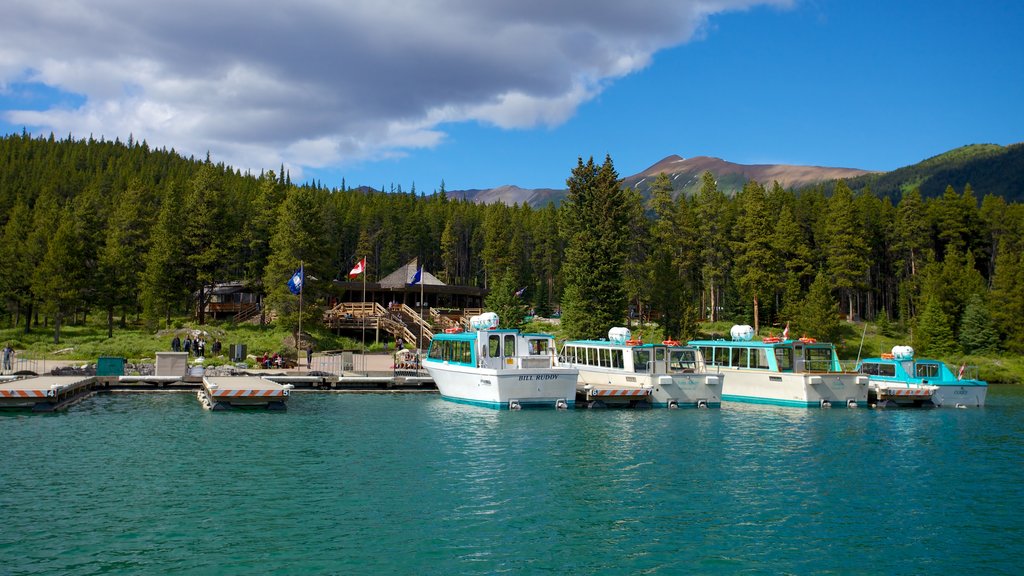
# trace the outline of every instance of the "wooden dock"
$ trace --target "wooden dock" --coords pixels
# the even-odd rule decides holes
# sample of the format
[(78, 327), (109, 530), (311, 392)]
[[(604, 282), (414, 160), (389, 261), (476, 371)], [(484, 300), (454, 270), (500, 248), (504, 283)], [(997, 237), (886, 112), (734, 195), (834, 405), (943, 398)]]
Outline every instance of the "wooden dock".
[(37, 376), (0, 381), (0, 408), (11, 409), (28, 409), (38, 412), (50, 412), (63, 409), (72, 404), (93, 394), (96, 386), (96, 378), (91, 376)]

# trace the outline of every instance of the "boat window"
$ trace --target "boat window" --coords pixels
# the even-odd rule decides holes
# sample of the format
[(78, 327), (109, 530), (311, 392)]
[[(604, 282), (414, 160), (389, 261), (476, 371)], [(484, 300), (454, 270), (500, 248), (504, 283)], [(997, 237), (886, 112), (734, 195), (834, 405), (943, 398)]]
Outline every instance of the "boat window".
[(831, 371), (832, 365), (832, 352), (831, 348), (819, 347), (807, 347), (805, 350), (805, 370), (811, 372), (827, 372)]
[(793, 370), (793, 349), (786, 347), (778, 347), (774, 349), (774, 354), (776, 359), (776, 363), (780, 371), (789, 371)]
[(602, 367), (611, 367), (610, 353), (610, 349), (600, 349), (600, 362)]
[(877, 374), (880, 376), (885, 376), (892, 377), (896, 376), (895, 365), (891, 364), (879, 364)]
[(460, 341), (456, 343), (459, 345), (461, 354), (460, 355), (462, 363), (468, 364), (472, 364), (473, 360), (472, 355), (472, 351), (471, 342), (467, 341)]
[(633, 349), (634, 372), (649, 372), (649, 364), (651, 357), (649, 349)]
[(876, 363), (872, 363), (866, 362), (861, 364), (861, 366), (858, 372), (862, 374), (869, 375), (878, 375), (879, 371), (879, 365)]
[(720, 364), (715, 354), (717, 349), (713, 347), (709, 346), (701, 346), (700, 349), (705, 359), (705, 363), (709, 366), (716, 366)]
[(915, 376), (919, 378), (930, 378), (937, 377), (939, 373), (939, 368), (937, 364), (927, 363), (917, 363), (915, 369)]
[(750, 368), (767, 369), (770, 367), (767, 354), (768, 350), (764, 348), (755, 348), (750, 350)]
[(503, 357), (512, 357), (516, 356), (516, 338), (514, 334), (506, 334), (504, 337), (504, 346)]
[(548, 345), (549, 343), (547, 339), (542, 339), (538, 338), (529, 340), (530, 354), (533, 355), (548, 355)]
[(676, 372), (693, 371), (696, 369), (696, 353), (692, 350), (674, 350), (670, 352), (670, 371)]
[(655, 357), (658, 362), (665, 362), (666, 349), (660, 347), (655, 349)]
[(730, 364), (732, 367), (745, 368), (748, 364), (747, 362), (748, 348), (733, 348), (731, 351), (731, 360)]
[(623, 350), (615, 349), (611, 351), (611, 360), (613, 368), (624, 369)]
[(500, 356), (500, 335), (494, 334), (488, 336), (488, 353), (489, 357), (494, 358)]
[(442, 359), (442, 349), (447, 342), (438, 340), (434, 340), (431, 344), (430, 348), (428, 352), (428, 358), (439, 360)]

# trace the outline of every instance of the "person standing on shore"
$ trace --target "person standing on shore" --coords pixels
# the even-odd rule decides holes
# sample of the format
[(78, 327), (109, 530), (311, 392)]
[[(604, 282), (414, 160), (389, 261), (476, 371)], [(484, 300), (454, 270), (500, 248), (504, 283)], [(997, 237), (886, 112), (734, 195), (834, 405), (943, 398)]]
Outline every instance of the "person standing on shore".
[(171, 345), (172, 351), (177, 352), (181, 352), (181, 341), (178, 335), (176, 333), (172, 340)]
[(192, 341), (190, 336), (188, 335), (187, 334), (183, 344), (184, 348), (184, 352), (188, 355), (190, 354), (192, 346)]
[(307, 361), (307, 370), (311, 369), (311, 365), (313, 354), (313, 348), (312, 344), (308, 344), (306, 351)]
[(8, 342), (2, 350), (2, 363), (4, 371), (11, 371), (13, 368), (13, 359), (15, 354), (14, 350)]

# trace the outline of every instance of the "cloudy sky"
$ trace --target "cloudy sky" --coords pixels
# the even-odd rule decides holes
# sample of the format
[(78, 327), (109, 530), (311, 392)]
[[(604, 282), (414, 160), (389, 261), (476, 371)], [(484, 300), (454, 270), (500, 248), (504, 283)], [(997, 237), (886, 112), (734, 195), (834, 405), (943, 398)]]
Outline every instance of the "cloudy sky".
[(318, 177), (325, 185), (416, 186), (417, 190), (486, 188), (512, 183), (526, 187), (562, 187), (578, 157), (611, 155), (621, 176), (636, 173), (670, 154), (715, 156), (742, 163), (778, 162), (888, 170), (968, 143), (1024, 141), (1024, 3), (1018, 0), (850, 1), (832, 0), (462, 0), (5, 0), (0, 27), (0, 131), (134, 139), (257, 172), (286, 165), (295, 180)]

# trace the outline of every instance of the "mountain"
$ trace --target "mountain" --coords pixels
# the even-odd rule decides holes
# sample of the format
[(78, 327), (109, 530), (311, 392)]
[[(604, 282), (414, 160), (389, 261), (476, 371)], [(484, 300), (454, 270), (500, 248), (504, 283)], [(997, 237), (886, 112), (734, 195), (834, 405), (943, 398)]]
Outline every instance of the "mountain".
[(927, 159), (915, 164), (884, 173), (871, 174), (848, 179), (847, 182), (854, 191), (869, 186), (875, 195), (890, 197), (895, 203), (899, 200), (903, 192), (918, 187), (923, 197), (935, 197), (943, 194), (947, 186), (951, 186), (958, 192), (962, 192), (966, 185), (970, 184), (976, 196), (981, 197), (987, 194), (1001, 196), (1009, 202), (1024, 202), (1024, 142), (1005, 146), (991, 144), (977, 144), (961, 147)]
[(557, 204), (566, 196), (568, 190), (546, 189), (525, 189), (510, 185), (489, 189), (476, 189), (452, 191), (445, 191), (449, 197), (470, 200), (479, 204), (486, 204), (499, 201), (509, 205), (517, 204), (528, 204), (535, 207), (545, 206), (550, 202)]
[(663, 159), (640, 173), (627, 177), (623, 181), (626, 186), (646, 191), (660, 173), (666, 173), (672, 181), (674, 190), (691, 196), (701, 186), (701, 176), (706, 170), (715, 175), (719, 189), (728, 194), (738, 192), (746, 182), (753, 180), (768, 186), (777, 181), (784, 189), (800, 188), (827, 181), (871, 174), (867, 171), (857, 169), (775, 164), (762, 164), (748, 165), (729, 162), (718, 158), (702, 156), (687, 159), (673, 155)]
[[(639, 173), (623, 178), (624, 185), (637, 188), (643, 193), (647, 192), (657, 175), (664, 171), (670, 178), (675, 191), (691, 195), (699, 188), (703, 172), (708, 171), (715, 175), (719, 188), (727, 194), (733, 194), (741, 190), (746, 181), (755, 180), (769, 186), (776, 180), (785, 188), (799, 188), (828, 181), (871, 174), (865, 170), (808, 166), (776, 165), (746, 165), (733, 163), (717, 158), (702, 156), (686, 159), (672, 154)], [(552, 202), (558, 204), (568, 194), (566, 189), (525, 189), (514, 186), (502, 186), (497, 188), (454, 191), (447, 191), (448, 196), (467, 199), (477, 203), (504, 202), (510, 205), (516, 203), (540, 207)]]

